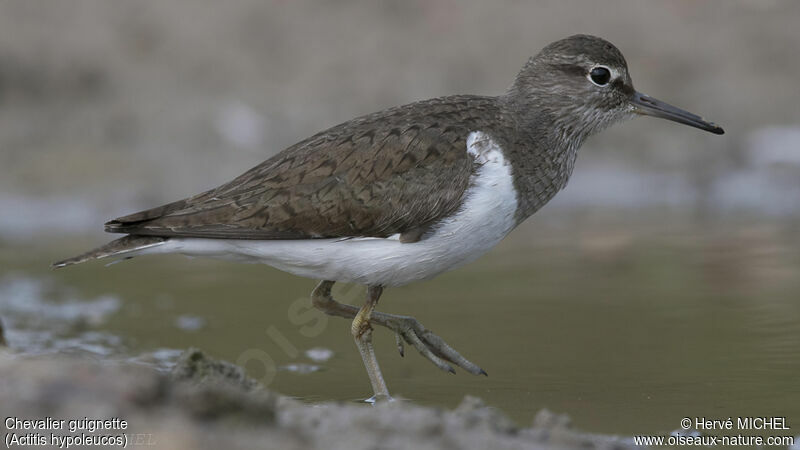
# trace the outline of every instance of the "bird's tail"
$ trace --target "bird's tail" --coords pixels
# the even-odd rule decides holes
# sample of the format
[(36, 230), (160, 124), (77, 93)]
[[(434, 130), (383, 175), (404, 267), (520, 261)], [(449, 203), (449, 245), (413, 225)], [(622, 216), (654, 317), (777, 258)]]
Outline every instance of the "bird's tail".
[(93, 259), (99, 259), (111, 256), (124, 255), (129, 255), (138, 251), (161, 245), (166, 242), (169, 238), (152, 236), (127, 235), (99, 247), (77, 256), (53, 263), (52, 268), (59, 268)]

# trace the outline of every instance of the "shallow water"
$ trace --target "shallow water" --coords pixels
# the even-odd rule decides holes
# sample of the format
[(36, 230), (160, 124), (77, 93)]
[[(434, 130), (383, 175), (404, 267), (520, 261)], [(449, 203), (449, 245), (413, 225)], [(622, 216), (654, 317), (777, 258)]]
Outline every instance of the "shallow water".
[[(541, 407), (569, 414), (580, 429), (618, 434), (665, 433), (678, 428), (682, 417), (787, 416), (790, 426), (800, 426), (800, 244), (793, 229), (749, 225), (693, 227), (619, 225), (588, 228), (575, 224), (526, 224), (478, 262), (430, 281), (386, 291), (378, 308), (385, 311), (412, 315), (490, 373), (488, 377), (442, 373), (408, 347), (404, 359), (398, 355), (392, 334), (380, 328), (375, 332), (376, 349), (391, 392), (416, 403), (453, 407), (466, 394), (476, 395), (509, 413), (518, 423), (527, 424)], [(78, 352), (105, 359), (128, 359), (166, 369), (183, 348), (197, 346), (214, 356), (245, 365), (251, 375), (280, 392), (310, 401), (333, 400), (357, 401), (371, 395), (366, 375), (344, 319), (323, 317), (308, 307), (308, 296), (315, 283), (264, 267), (170, 256), (138, 258), (107, 267), (99, 261), (53, 272), (46, 265), (53, 260), (84, 249), (82, 242), (47, 242), (23, 246), (7, 243), (0, 247), (0, 311), (10, 348), (23, 353)], [(334, 292), (342, 302), (361, 303), (364, 290), (357, 286), (337, 285)]]

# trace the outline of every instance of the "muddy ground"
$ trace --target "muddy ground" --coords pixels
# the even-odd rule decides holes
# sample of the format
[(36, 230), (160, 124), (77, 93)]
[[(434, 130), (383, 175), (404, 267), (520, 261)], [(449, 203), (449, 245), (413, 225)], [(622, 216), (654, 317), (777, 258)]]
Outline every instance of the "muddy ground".
[[(451, 448), (478, 449), (550, 449), (573, 448), (622, 449), (635, 447), (624, 438), (583, 433), (570, 428), (569, 417), (542, 410), (527, 424), (515, 424), (501, 411), (486, 405), (476, 397), (466, 396), (457, 408), (450, 410), (421, 406), (402, 401), (374, 405), (351, 403), (303, 403), (265, 389), (245, 375), (241, 367), (211, 359), (199, 350), (187, 350), (170, 373), (160, 372), (148, 366), (125, 363), (110, 363), (81, 358), (41, 358), (21, 357), (8, 353), (0, 354), (0, 412), (4, 421), (4, 440), (11, 434), (51, 445), (66, 436), (98, 439), (102, 436), (130, 446), (177, 449), (262, 448), (291, 449), (365, 449), (380, 448), (403, 449)], [(44, 430), (25, 429), (21, 424), (7, 423), (9, 418), (47, 420)], [(84, 419), (120, 420), (103, 424), (108, 428), (91, 431)], [(72, 424), (84, 428), (69, 432), (70, 420), (79, 420)], [(59, 420), (63, 420), (63, 430), (55, 430)]]

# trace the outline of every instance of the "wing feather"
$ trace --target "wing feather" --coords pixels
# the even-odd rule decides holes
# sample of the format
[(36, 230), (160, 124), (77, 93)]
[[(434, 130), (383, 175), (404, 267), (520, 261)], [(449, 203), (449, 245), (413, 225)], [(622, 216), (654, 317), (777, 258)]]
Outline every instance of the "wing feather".
[(466, 149), (466, 139), (481, 113), (497, 113), (496, 99), (490, 97), (460, 96), (436, 99), (387, 110), (338, 125), (290, 147), (226, 184), (189, 198), (112, 220), (106, 224), (106, 231), (151, 236), (177, 236), (232, 239), (294, 239), (360, 236), (385, 237), (398, 233), (413, 236), (421, 235), (420, 230), (457, 211), (476, 165)]

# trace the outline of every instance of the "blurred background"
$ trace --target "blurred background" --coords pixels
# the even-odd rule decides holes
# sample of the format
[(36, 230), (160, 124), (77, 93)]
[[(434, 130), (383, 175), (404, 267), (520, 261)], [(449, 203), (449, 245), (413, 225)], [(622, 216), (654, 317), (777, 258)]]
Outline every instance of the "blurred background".
[[(800, 364), (800, 63), (800, 3), (791, 0), (490, 2), (445, 0), (391, 1), (86, 1), (56, 2), (17, 0), (0, 3), (0, 313), (10, 348), (21, 353), (76, 352), (167, 367), (178, 351), (192, 345), (246, 366), (250, 373), (281, 392), (309, 400), (355, 400), (369, 395), (367, 380), (344, 320), (332, 319), (314, 337), (291, 319), (293, 304), (307, 297), (315, 283), (266, 268), (171, 257), (142, 258), (110, 267), (96, 262), (52, 273), (47, 264), (109, 240), (101, 225), (108, 219), (194, 194), (226, 181), (304, 137), (359, 115), (417, 100), (456, 93), (502, 94), (525, 61), (547, 43), (577, 33), (595, 34), (613, 42), (624, 52), (637, 90), (709, 118), (726, 129), (721, 137), (665, 121), (641, 118), (610, 129), (584, 144), (570, 186), (478, 263), (428, 282), (387, 292), (382, 309), (415, 316), (492, 374), (488, 379), (442, 374), (416, 355), (397, 357), (391, 335), (378, 330), (379, 354), (390, 389), (414, 401), (451, 407), (465, 394), (478, 395), (524, 424), (542, 407), (570, 414), (583, 429), (620, 433), (673, 430), (683, 416), (785, 415), (800, 421), (800, 394), (795, 387)], [(345, 285), (338, 292), (343, 299), (360, 303), (362, 291)]]

